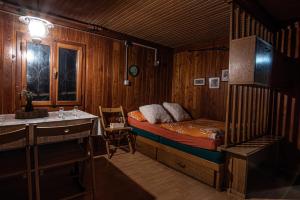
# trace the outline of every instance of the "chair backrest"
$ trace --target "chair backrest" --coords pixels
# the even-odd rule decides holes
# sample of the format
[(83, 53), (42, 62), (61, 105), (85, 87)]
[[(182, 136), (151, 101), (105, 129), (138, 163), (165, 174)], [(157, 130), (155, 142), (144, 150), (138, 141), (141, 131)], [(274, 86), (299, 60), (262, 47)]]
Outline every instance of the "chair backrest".
[(42, 127), (35, 125), (34, 128), (34, 144), (44, 144), (55, 143), (72, 140), (86, 138), (90, 136), (92, 134), (94, 125), (94, 120), (90, 120), (92, 121), (90, 122), (74, 125), (63, 126), (47, 127)]
[(100, 118), (102, 127), (105, 128), (109, 126), (109, 125), (106, 119), (105, 114), (119, 114), (120, 120), (121, 118), (121, 123), (122, 123), (126, 124), (126, 119), (124, 113), (123, 108), (122, 106), (114, 108), (106, 108), (99, 106)]
[(25, 126), (22, 128), (20, 128), (16, 130), (6, 131), (8, 132), (2, 132), (1, 130), (0, 137), (0, 151), (4, 151), (16, 149), (24, 148), (27, 146), (29, 146), (29, 126)]

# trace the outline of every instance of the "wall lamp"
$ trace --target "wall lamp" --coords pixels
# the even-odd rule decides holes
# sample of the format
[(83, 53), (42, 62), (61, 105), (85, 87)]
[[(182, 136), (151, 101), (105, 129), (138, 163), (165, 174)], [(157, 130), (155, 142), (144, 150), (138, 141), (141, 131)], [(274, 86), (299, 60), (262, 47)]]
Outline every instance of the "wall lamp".
[(19, 17), (19, 19), (20, 21), (28, 26), (28, 30), (33, 42), (38, 43), (40, 43), (42, 39), (46, 37), (48, 35), (49, 31), (49, 29), (53, 28), (55, 26), (50, 22), (48, 21), (37, 17), (27, 16), (23, 16)]

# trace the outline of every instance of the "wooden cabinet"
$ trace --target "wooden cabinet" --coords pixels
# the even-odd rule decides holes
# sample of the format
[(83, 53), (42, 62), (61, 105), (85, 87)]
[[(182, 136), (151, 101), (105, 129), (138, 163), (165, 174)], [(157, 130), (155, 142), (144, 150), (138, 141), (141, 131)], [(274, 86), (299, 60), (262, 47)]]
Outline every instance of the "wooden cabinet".
[(272, 65), (273, 59), (273, 50), (272, 45), (259, 38), (255, 36), (252, 36), (243, 38), (240, 39), (232, 40), (230, 45), (229, 68), (229, 84), (251, 84), (255, 85), (268, 86), (270, 85)]

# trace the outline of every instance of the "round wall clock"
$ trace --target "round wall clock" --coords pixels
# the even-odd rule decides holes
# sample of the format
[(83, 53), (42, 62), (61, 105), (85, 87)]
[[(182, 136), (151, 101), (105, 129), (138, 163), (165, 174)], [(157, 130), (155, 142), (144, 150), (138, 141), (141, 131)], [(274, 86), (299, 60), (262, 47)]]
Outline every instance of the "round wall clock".
[(129, 68), (129, 74), (134, 77), (136, 77), (139, 73), (139, 69), (137, 65), (131, 65)]

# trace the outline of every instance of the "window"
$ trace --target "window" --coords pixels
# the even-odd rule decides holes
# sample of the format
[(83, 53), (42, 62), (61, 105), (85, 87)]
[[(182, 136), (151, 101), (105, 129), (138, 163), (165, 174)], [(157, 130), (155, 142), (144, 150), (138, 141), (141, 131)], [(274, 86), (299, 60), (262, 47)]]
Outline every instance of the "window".
[(80, 104), (81, 94), (81, 86), (82, 62), (82, 47), (77, 46), (68, 44), (59, 43), (57, 44), (58, 60), (58, 70), (57, 81), (57, 100), (58, 104), (63, 105), (72, 103), (76, 104)]
[(50, 48), (48, 45), (29, 43), (27, 45), (27, 64), (26, 62), (27, 67), (26, 72), (27, 86), (27, 90), (31, 91), (33, 94), (33, 101), (49, 101), (50, 99)]
[(84, 66), (83, 65), (84, 46), (79, 44), (71, 44), (59, 42), (50, 42), (44, 41), (40, 44), (33, 43), (29, 40), (22, 38), (22, 45), (20, 56), (21, 54), (22, 76), (22, 89), (30, 90), (33, 94), (33, 104), (36, 105), (44, 106), (77, 105), (82, 105), (82, 78)]

